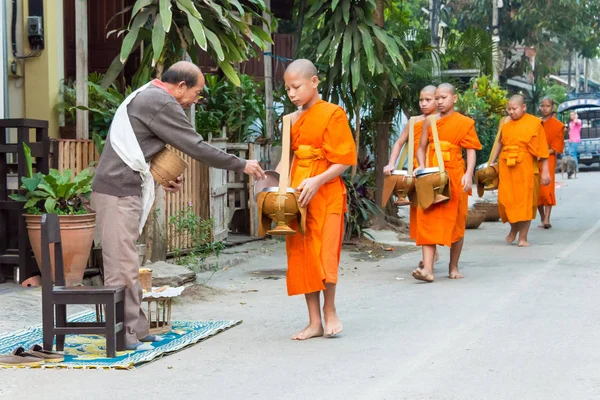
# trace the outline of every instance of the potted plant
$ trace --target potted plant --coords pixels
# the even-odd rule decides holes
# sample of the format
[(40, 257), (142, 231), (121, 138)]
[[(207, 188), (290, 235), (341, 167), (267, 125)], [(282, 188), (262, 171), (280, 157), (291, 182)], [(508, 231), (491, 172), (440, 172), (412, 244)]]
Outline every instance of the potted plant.
[[(50, 169), (48, 174), (37, 173), (33, 175), (30, 148), (24, 143), (24, 152), (28, 170), (28, 177), (22, 177), (22, 194), (14, 194), (9, 197), (17, 201), (23, 201), (28, 234), (37, 264), (41, 267), (41, 218), (44, 213), (58, 213), (60, 226), (63, 252), (65, 279), (67, 285), (81, 285), (91, 248), (96, 224), (96, 214), (88, 212), (84, 202), (91, 197), (91, 183), (93, 176), (92, 172), (88, 169), (83, 170), (72, 179), (72, 170), (66, 170), (61, 174), (57, 169)], [(52, 273), (54, 279), (53, 249), (51, 249)]]

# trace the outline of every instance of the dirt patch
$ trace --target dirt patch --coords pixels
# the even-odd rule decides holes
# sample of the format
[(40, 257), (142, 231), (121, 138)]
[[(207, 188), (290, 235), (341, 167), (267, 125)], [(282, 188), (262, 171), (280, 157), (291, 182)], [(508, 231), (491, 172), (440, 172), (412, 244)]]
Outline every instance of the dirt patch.
[(370, 261), (375, 262), (382, 259), (388, 259), (395, 258), (407, 253), (417, 251), (420, 249), (415, 246), (391, 246), (370, 241), (366, 239), (363, 239), (354, 241), (351, 243), (344, 244), (343, 249), (349, 252), (349, 255), (353, 258), (359, 261)]
[(203, 301), (210, 300), (217, 296), (225, 293), (225, 291), (214, 288), (206, 285), (197, 284), (193, 284), (186, 287), (179, 298), (184, 301)]

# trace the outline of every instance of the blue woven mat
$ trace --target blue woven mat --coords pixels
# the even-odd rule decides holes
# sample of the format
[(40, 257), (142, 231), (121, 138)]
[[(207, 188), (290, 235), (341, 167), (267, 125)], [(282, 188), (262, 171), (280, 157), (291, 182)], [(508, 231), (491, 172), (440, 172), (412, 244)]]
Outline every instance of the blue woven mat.
[[(125, 369), (130, 370), (169, 354), (179, 351), (193, 344), (206, 339), (241, 323), (241, 320), (226, 320), (222, 321), (172, 321), (172, 332), (161, 335), (165, 340), (151, 344), (156, 348), (149, 351), (132, 351), (118, 352), (116, 358), (109, 359), (105, 357), (105, 336), (91, 335), (67, 335), (65, 343), (65, 358), (63, 362), (57, 363), (47, 363), (38, 368), (106, 369)], [(42, 344), (42, 329), (41, 324), (24, 329), (0, 335), (0, 354), (10, 354), (15, 348), (20, 346), (28, 349), (35, 344)], [(73, 322), (96, 322), (95, 312), (90, 310), (73, 315), (68, 319)]]

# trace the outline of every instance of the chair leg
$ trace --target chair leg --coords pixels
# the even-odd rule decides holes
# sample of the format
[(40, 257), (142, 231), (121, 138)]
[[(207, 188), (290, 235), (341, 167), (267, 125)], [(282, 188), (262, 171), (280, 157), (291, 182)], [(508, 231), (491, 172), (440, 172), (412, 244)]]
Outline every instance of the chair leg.
[(53, 350), (54, 342), (54, 324), (55, 320), (54, 315), (54, 305), (52, 304), (48, 305), (44, 303), (42, 316), (43, 320), (43, 350)]
[(116, 334), (115, 329), (116, 321), (116, 312), (114, 300), (112, 302), (106, 305), (106, 320), (105, 324), (106, 334), (106, 349), (108, 358), (112, 358), (116, 357), (116, 352), (115, 348), (116, 344)]
[[(67, 322), (67, 318), (66, 305), (62, 304), (58, 304), (60, 305), (56, 305), (56, 327), (66, 327)], [(65, 335), (56, 335), (56, 351), (64, 351)]]
[(124, 300), (116, 303), (116, 323), (122, 323), (122, 327), (120, 331), (116, 333), (116, 343), (117, 351), (125, 351), (125, 332), (124, 315), (125, 311), (124, 306), (125, 303)]

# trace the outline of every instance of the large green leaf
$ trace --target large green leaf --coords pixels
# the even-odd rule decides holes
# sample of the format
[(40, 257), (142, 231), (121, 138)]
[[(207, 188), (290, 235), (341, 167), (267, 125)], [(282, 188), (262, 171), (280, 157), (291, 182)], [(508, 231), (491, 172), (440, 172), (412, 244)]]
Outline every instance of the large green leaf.
[(163, 50), (165, 39), (165, 35), (166, 33), (163, 28), (161, 14), (156, 15), (152, 31), (152, 41), (153, 55), (152, 66), (154, 66), (161, 56)]
[(251, 24), (250, 29), (253, 34), (257, 36), (262, 40), (269, 43), (273, 43), (273, 41), (272, 37), (269, 33), (264, 31), (261, 27), (253, 26)]
[(171, 0), (160, 0), (159, 4), (160, 10), (160, 15), (162, 22), (164, 31), (169, 33), (171, 27), (172, 19), (172, 9), (171, 11), (172, 5)]
[(37, 204), (40, 200), (40, 198), (35, 197), (31, 197), (24, 205), (23, 208), (26, 209), (36, 206)]
[(343, 31), (338, 31), (340, 32), (335, 33), (331, 42), (329, 50), (329, 63), (330, 67), (335, 65), (340, 43), (343, 36)]
[(56, 207), (57, 200), (53, 198), (47, 198), (45, 202), (44, 207), (47, 213), (56, 213), (55, 207)]
[(196, 8), (191, 0), (175, 0), (179, 8), (183, 10), (187, 10), (192, 16), (200, 20), (202, 20), (202, 16), (201, 15)]
[[(340, 1), (341, 0), (333, 0), (332, 3), (331, 7), (332, 11), (335, 11), (336, 8)], [(345, 3), (350, 3), (351, 0), (344, 0)]]
[(188, 12), (186, 12), (190, 28), (198, 45), (204, 50), (208, 49), (207, 48), (207, 40), (205, 32), (205, 28), (200, 20), (196, 18)]
[(27, 191), (32, 192), (36, 190), (42, 179), (41, 174), (35, 174), (37, 175), (30, 178), (26, 177), (22, 177), (22, 182), (23, 186)]
[(352, 82), (352, 91), (356, 91), (360, 83), (361, 79), (361, 75), (360, 71), (361, 69), (360, 64), (360, 57), (355, 57), (351, 64)]
[(153, 3), (154, 3), (154, 0), (137, 0), (133, 7), (132, 13), (132, 17), (135, 17), (139, 11), (143, 8), (148, 6)]
[(33, 175), (32, 161), (31, 150), (27, 143), (23, 142), (23, 148), (25, 160), (27, 168), (27, 177), (31, 178)]
[(225, 56), (219, 39), (216, 34), (206, 27), (204, 30), (207, 38), (210, 43), (212, 48), (215, 52), (219, 61), (221, 62), (225, 60)]
[[(348, 25), (345, 30), (343, 39), (342, 56), (342, 75), (347, 77), (349, 69), (351, 56), (353, 45), (353, 41), (352, 26)], [(354, 55), (360, 57), (360, 54)]]
[(241, 17), (242, 15), (242, 18), (245, 14), (245, 10), (244, 9), (238, 0), (229, 0), (229, 3), (235, 7), (236, 7)]
[(372, 75), (374, 72), (375, 61), (374, 44), (370, 32), (366, 25), (361, 24), (357, 27), (361, 35), (363, 44), (363, 48), (365, 52), (367, 60), (367, 66)]
[(240, 79), (238, 75), (236, 73), (232, 65), (227, 62), (223, 62), (219, 64), (219, 66), (227, 78), (236, 86), (240, 86)]
[(343, 4), (342, 3), (343, 17), (346, 24), (347, 25), (348, 25), (350, 21), (350, 13), (351, 3), (349, 0), (345, 0)]
[(325, 52), (329, 46), (333, 37), (333, 33), (330, 33), (326, 38), (321, 41), (317, 47), (316, 54), (316, 59), (318, 60), (322, 57), (324, 56)]
[(131, 28), (123, 40), (120, 55), (120, 59), (121, 63), (125, 62), (133, 49), (135, 44), (137, 41), (138, 34), (140, 29), (148, 20), (151, 10), (147, 8), (137, 14), (131, 26)]

